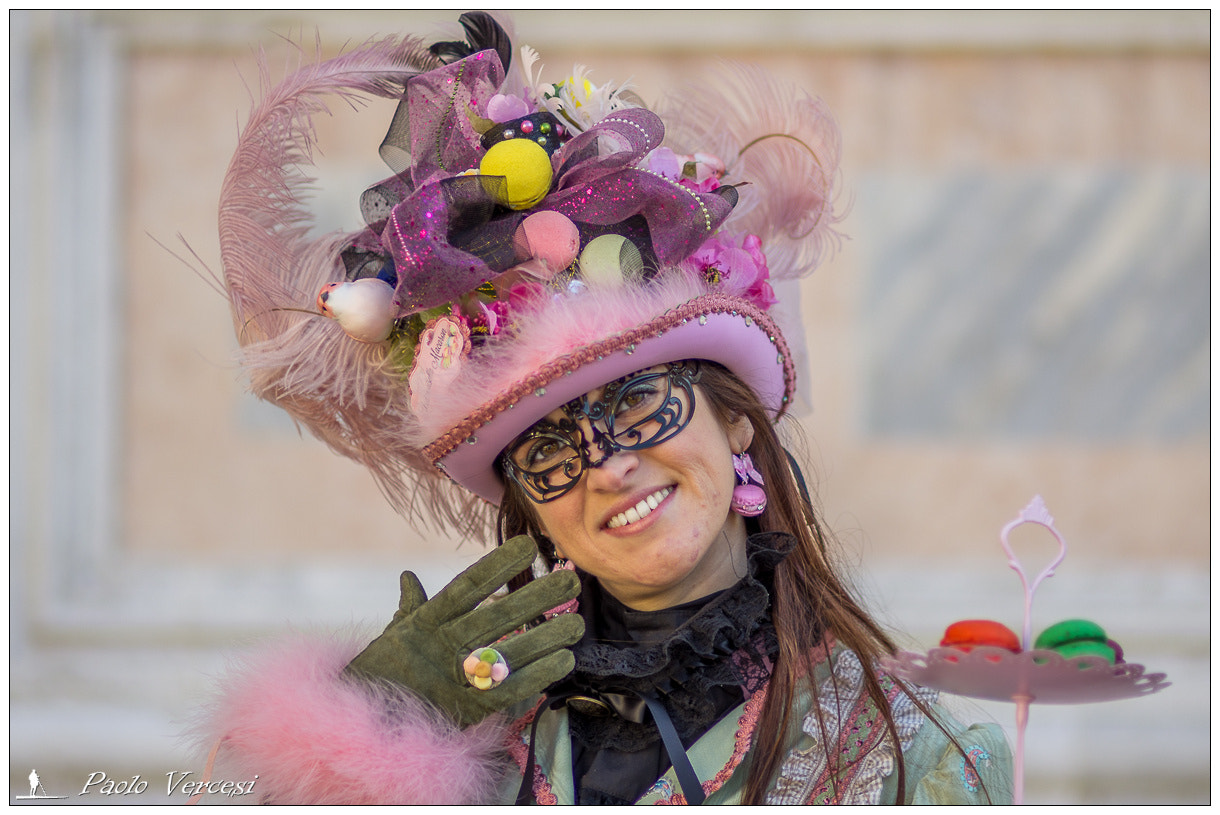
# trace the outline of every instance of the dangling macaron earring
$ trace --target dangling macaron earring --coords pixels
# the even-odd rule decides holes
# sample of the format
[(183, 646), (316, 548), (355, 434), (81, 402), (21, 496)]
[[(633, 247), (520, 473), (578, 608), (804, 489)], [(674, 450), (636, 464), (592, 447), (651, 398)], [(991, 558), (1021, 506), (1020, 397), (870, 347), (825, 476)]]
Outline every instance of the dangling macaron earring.
[(761, 475), (754, 466), (748, 453), (733, 454), (734, 470), (741, 482), (733, 491), (731, 506), (733, 511), (745, 517), (754, 517), (760, 515), (766, 509), (767, 497), (762, 487), (764, 482)]
[[(578, 611), (579, 607), (579, 598), (574, 598), (544, 613), (544, 618), (548, 619), (567, 613), (574, 613)], [(555, 551), (554, 564), (551, 570), (552, 573), (563, 570), (575, 571), (575, 564), (562, 555), (556, 547)]]

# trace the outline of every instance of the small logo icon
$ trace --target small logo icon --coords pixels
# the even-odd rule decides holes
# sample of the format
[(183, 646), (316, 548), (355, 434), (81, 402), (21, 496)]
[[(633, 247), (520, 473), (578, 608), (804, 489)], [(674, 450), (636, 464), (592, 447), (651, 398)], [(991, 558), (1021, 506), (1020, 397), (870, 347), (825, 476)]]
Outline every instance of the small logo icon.
[(47, 794), (46, 790), (42, 784), (36, 770), (31, 770), (29, 777), (30, 790), (29, 795), (16, 796), (16, 800), (45, 799), (64, 799), (69, 796), (55, 796)]

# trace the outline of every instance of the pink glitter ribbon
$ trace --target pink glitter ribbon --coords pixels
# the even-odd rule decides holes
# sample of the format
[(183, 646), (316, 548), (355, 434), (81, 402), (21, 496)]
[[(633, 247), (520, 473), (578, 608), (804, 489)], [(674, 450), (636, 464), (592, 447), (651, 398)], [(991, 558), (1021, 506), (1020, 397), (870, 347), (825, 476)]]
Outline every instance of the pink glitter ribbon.
[[(556, 181), (550, 194), (529, 212), (507, 212), (496, 206), (490, 177), (455, 175), (478, 164), (483, 152), (466, 112), (484, 110), (503, 74), (497, 55), (488, 50), (412, 79), (381, 153), (401, 174), (396, 182), (385, 181), (376, 188), (408, 194), (391, 209), (380, 240), (395, 262), (400, 317), (448, 303), (513, 267), (518, 261), (511, 244), (514, 231), (530, 212), (552, 209), (570, 218), (586, 236), (618, 231), (636, 241), (661, 264), (678, 263), (700, 247), (728, 217), (735, 202), (735, 190), (698, 193), (637, 166), (662, 142), (665, 128), (659, 117), (642, 107), (615, 112), (564, 145), (552, 158)], [(403, 167), (403, 156), (415, 163)]]

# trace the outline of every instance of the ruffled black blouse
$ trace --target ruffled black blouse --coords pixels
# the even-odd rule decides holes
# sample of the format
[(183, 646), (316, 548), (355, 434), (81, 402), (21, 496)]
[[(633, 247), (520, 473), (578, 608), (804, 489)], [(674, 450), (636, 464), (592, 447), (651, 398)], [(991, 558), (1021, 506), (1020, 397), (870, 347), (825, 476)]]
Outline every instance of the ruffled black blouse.
[(766, 684), (778, 645), (770, 615), (774, 569), (793, 547), (792, 537), (781, 533), (751, 534), (747, 544), (747, 575), (729, 589), (671, 608), (650, 612), (631, 610), (602, 590), (596, 579), (585, 578), (578, 611), (586, 620), (586, 635), (575, 648), (575, 672), (548, 692), (552, 699), (567, 697), (578, 804), (633, 804), (672, 765), (658, 730), (643, 700), (646, 695), (661, 701), (685, 748), (690, 746), (723, 717)]

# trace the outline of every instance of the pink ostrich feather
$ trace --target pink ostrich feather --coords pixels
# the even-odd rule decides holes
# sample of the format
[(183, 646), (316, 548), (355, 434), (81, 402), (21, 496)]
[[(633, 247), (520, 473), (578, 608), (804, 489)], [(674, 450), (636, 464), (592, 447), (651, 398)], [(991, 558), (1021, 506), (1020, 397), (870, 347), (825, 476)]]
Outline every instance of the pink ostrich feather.
[(451, 527), (472, 533), (484, 530), (486, 514), (471, 511), (480, 502), (441, 478), (406, 441), (413, 422), (406, 383), (388, 370), (384, 345), (353, 342), (336, 323), (316, 313), (315, 298), (322, 284), (345, 277), (338, 253), (353, 236), (339, 233), (310, 239), (311, 216), (303, 204), (313, 184), (305, 168), (312, 167), (315, 144), (313, 117), (329, 113), (327, 102), (334, 98), (358, 107), (368, 97), (399, 98), (406, 80), (439, 64), (418, 38), (374, 40), (344, 55), (302, 68), (273, 85), (264, 57), (259, 59), (262, 100), (254, 106), (224, 179), (220, 195), (219, 230), (224, 280), (253, 393), (279, 406), (337, 452), (366, 465), (391, 504), (419, 527)]
[(761, 237), (772, 279), (796, 279), (812, 272), (842, 241), (836, 227), (843, 217), (835, 212), (835, 186), (839, 178), (840, 131), (823, 101), (774, 77), (759, 66), (725, 62), (721, 70), (669, 96), (659, 112), (667, 124), (667, 141), (678, 153), (710, 152), (718, 155), (727, 167), (726, 183), (748, 182), (740, 189), (741, 201), (725, 225), (726, 230), (754, 234)]
[(219, 743), (214, 777), (254, 782), (251, 791), (262, 801), (275, 804), (494, 804), (501, 781), (511, 768), (505, 753), (506, 724), (499, 715), (462, 730), (431, 706), (391, 683), (375, 684), (344, 679), (342, 669), (360, 650), (364, 641), (347, 635), (313, 639), (300, 635), (269, 646), (233, 665), (209, 708), (190, 733), (201, 751)]

